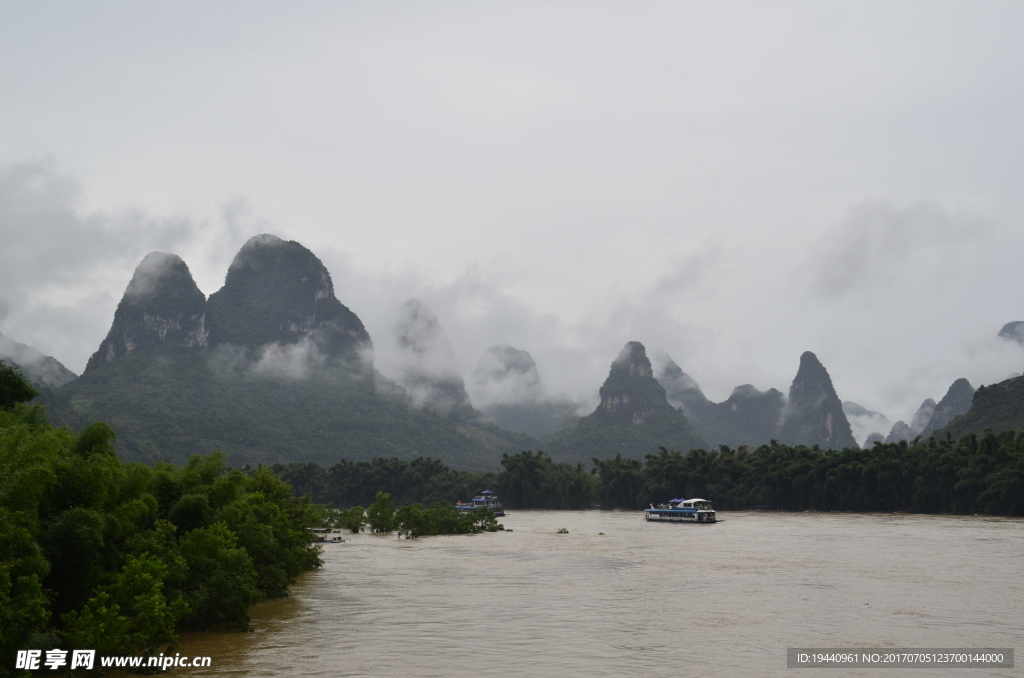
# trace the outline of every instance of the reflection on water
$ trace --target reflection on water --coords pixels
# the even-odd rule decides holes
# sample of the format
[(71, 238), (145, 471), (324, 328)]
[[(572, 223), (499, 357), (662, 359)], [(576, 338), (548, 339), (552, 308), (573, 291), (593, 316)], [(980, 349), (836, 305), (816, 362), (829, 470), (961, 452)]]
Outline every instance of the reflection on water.
[[(502, 519), (513, 532), (400, 541), (392, 537), (356, 535), (346, 544), (325, 546), (323, 569), (304, 575), (289, 598), (259, 604), (253, 613), (254, 633), (207, 633), (184, 636), (182, 654), (212, 656), (212, 669), (178, 669), (189, 676), (569, 676), (787, 675), (785, 647), (1021, 647), (1024, 619), (1024, 521), (977, 517), (719, 512), (719, 525), (645, 523), (638, 512), (516, 511)], [(885, 669), (844, 669), (842, 676), (888, 676)], [(1021, 668), (990, 671), (971, 669), (969, 675), (1024, 675)], [(912, 676), (949, 675), (949, 670), (917, 669)]]

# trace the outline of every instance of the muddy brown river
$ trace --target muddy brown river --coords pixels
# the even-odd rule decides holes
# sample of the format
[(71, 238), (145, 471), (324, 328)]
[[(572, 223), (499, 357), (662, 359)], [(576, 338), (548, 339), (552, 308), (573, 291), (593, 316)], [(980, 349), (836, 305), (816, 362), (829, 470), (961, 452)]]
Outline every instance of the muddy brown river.
[(978, 517), (857, 514), (718, 513), (722, 522), (713, 525), (645, 523), (638, 512), (511, 511), (501, 522), (513, 532), (400, 540), (393, 536), (355, 535), (346, 543), (324, 547), (324, 568), (303, 576), (288, 598), (266, 602), (253, 609), (253, 633), (210, 632), (182, 637), (182, 654), (212, 656), (211, 669), (176, 669), (178, 676), (562, 677), (800, 676), (1023, 676), (1020, 657), (1013, 669), (786, 669), (786, 647), (1004, 647), (1024, 648), (1024, 520)]

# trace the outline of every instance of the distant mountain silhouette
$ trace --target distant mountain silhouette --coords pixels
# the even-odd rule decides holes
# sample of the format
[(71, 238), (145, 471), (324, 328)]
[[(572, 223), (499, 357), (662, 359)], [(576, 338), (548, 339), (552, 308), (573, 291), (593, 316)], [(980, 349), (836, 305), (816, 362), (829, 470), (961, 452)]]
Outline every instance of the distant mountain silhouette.
[(884, 440), (885, 443), (894, 443), (903, 440), (911, 440), (915, 437), (910, 427), (904, 422), (901, 420), (895, 423), (889, 433)]
[(403, 306), (400, 320), (395, 329), (395, 337), (401, 356), (398, 381), (410, 394), (418, 405), (426, 406), (443, 414), (456, 414), (471, 418), (475, 416), (449, 340), (436, 315), (421, 300), (409, 299)]
[(883, 435), (879, 433), (872, 433), (867, 438), (862, 446), (863, 449), (871, 449), (876, 442), (882, 443), (886, 441)]
[(891, 430), (891, 426), (887, 417), (881, 413), (870, 410), (852, 401), (842, 401), (842, 408), (852, 429), (855, 439), (864, 439), (863, 448), (869, 448), (874, 441), (869, 442), (868, 439), (877, 435), (879, 439), (885, 440), (885, 431)]
[[(504, 431), (487, 422), (470, 407), (460, 378), (453, 379), (457, 412), (442, 412), (419, 403), (403, 388), (375, 370), (371, 340), (359, 318), (336, 298), (329, 273), (317, 257), (302, 245), (264, 234), (248, 240), (233, 260), (223, 287), (205, 300), (182, 260), (174, 254), (152, 253), (139, 265), (117, 309), (111, 328), (84, 374), (45, 399), (57, 424), (99, 420), (108, 421), (118, 434), (118, 453), (130, 459), (183, 461), (191, 454), (223, 450), (233, 465), (298, 461), (331, 462), (395, 456), (406, 460), (428, 455), (460, 469), (495, 470), (502, 455), (533, 447), (533, 438)], [(430, 327), (432, 314), (421, 308), (404, 335), (415, 355), (422, 330)]]
[(577, 420), (575, 404), (567, 400), (550, 398), (542, 382), (535, 362), (529, 352), (506, 345), (498, 345), (488, 348), (474, 367), (470, 380), (473, 403), (482, 414), (498, 426), (507, 430), (540, 437), (554, 432)]
[(997, 336), (1022, 344), (1024, 344), (1024, 321), (1015, 321), (1007, 323), (999, 332)]
[(902, 421), (898, 421), (893, 426), (885, 440), (886, 443), (893, 443), (902, 440), (911, 440), (920, 435), (928, 425), (935, 411), (936, 404), (933, 399), (929, 398), (923, 401), (921, 405), (915, 413), (909, 425)]
[(1024, 377), (1016, 377), (988, 386), (981, 386), (973, 394), (972, 403), (968, 411), (952, 419), (942, 428), (933, 433), (938, 437), (944, 437), (947, 433), (954, 438), (959, 438), (970, 433), (981, 434), (988, 428), (996, 432), (1005, 431), (1024, 431)]
[(210, 345), (223, 344), (254, 348), (276, 343), (293, 344), (303, 340), (312, 344), (323, 356), (344, 358), (365, 357), (373, 350), (370, 338), (359, 318), (336, 298), (330, 274), (319, 258), (299, 243), (264, 233), (247, 241), (232, 261), (222, 288), (209, 296), (209, 319)]
[(76, 375), (53, 357), (48, 356), (30, 346), (20, 343), (0, 334), (0, 360), (18, 365), (21, 369), (24, 376), (37, 390), (41, 388), (57, 388), (75, 379)]
[(814, 354), (808, 351), (801, 356), (799, 369), (790, 389), (785, 418), (779, 433), (779, 441), (793, 445), (818, 445), (824, 448), (840, 449), (857, 446), (839, 400), (827, 371)]
[(812, 353), (806, 351), (801, 358), (800, 368), (791, 388), (789, 400), (775, 388), (763, 392), (748, 384), (736, 387), (726, 401), (716, 404), (706, 398), (693, 378), (683, 372), (671, 358), (664, 356), (658, 375), (659, 380), (665, 387), (669, 401), (682, 409), (693, 426), (704, 439), (716, 446), (762, 445), (775, 438), (790, 444), (818, 445), (835, 448), (856, 446), (849, 423), (826, 370)]
[(733, 447), (741, 445), (759, 445), (768, 442), (778, 434), (786, 399), (780, 391), (773, 389), (763, 392), (748, 384), (736, 387), (728, 399), (721, 403), (715, 403), (706, 398), (695, 380), (684, 372), (670, 357), (664, 356), (658, 374), (658, 380), (665, 388), (669, 403), (681, 408), (693, 426), (703, 438), (713, 446), (726, 445)]
[(209, 333), (206, 321), (206, 298), (195, 283), (185, 262), (177, 255), (159, 252), (154, 252), (147, 255), (138, 266), (115, 312), (113, 323), (106, 337), (87, 363), (85, 374), (135, 351), (157, 346), (168, 347), (207, 346)]
[(945, 395), (936, 406), (927, 426), (922, 430), (921, 435), (926, 438), (930, 435), (943, 428), (956, 417), (966, 413), (970, 410), (975, 390), (965, 378), (959, 378), (952, 384)]
[(591, 458), (608, 458), (620, 453), (624, 457), (641, 460), (648, 454), (656, 454), (661, 446), (682, 451), (708, 447), (706, 443), (690, 424), (682, 411), (668, 403), (665, 390), (654, 377), (652, 366), (642, 343), (628, 342), (610, 367), (609, 375), (600, 390), (601, 401), (593, 413), (582, 418), (573, 426), (543, 440), (543, 448), (555, 459), (589, 464)]

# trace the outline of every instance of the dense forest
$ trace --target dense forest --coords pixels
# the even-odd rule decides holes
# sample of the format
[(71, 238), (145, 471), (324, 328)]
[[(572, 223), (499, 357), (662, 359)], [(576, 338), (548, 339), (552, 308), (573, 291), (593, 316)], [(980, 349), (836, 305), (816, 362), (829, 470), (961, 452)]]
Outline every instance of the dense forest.
[(13, 675), (16, 650), (26, 648), (94, 648), (98, 655), (152, 655), (176, 646), (179, 629), (205, 629), (215, 625), (247, 629), (251, 605), (265, 598), (285, 595), (298, 574), (321, 564), (306, 527), (322, 518), (323, 510), (293, 496), (292, 489), (266, 467), (249, 472), (227, 469), (222, 455), (194, 456), (185, 465), (125, 463), (114, 454), (114, 432), (104, 423), (93, 423), (77, 433), (48, 424), (43, 407), (25, 403), (35, 395), (16, 369), (0, 362), (0, 676)]
[(498, 493), (507, 508), (581, 509), (597, 503), (603, 508), (641, 508), (676, 497), (702, 497), (712, 500), (716, 508), (736, 510), (767, 505), (785, 510), (860, 511), (1024, 515), (1024, 433), (968, 434), (958, 440), (934, 439), (875, 445), (869, 449), (822, 450), (816, 447), (790, 446), (775, 442), (752, 449), (722, 447), (717, 451), (698, 450), (687, 454), (664, 450), (641, 461), (623, 458), (595, 459), (589, 471), (581, 464), (555, 463), (542, 452), (527, 451), (502, 457), (502, 473), (471, 473), (450, 470), (438, 461), (420, 458), (410, 462), (379, 458), (369, 462), (343, 462), (326, 469), (313, 463), (281, 465), (273, 467), (300, 494), (310, 494), (313, 501), (341, 507), (368, 504), (379, 491), (391, 494), (399, 504), (465, 500), (486, 487)]

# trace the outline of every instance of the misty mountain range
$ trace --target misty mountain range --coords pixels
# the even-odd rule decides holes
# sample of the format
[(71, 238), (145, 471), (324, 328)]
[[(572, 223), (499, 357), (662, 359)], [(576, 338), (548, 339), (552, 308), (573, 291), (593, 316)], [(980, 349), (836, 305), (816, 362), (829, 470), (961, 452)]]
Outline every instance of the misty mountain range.
[(0, 359), (18, 365), (29, 382), (37, 388), (57, 388), (74, 380), (78, 376), (53, 357), (47, 356), (33, 348), (15, 341), (5, 336), (0, 333)]
[[(400, 357), (389, 379), (375, 368), (373, 342), (357, 315), (336, 298), (329, 272), (312, 252), (299, 244), (263, 234), (250, 239), (234, 258), (221, 289), (206, 297), (196, 285), (185, 262), (174, 254), (152, 252), (140, 262), (115, 312), (111, 327), (79, 378), (54, 359), (0, 335), (0, 358), (18, 364), (38, 390), (55, 423), (76, 426), (91, 420), (107, 420), (118, 433), (118, 448), (123, 457), (181, 462), (190, 454), (223, 450), (233, 464), (350, 459), (432, 456), (462, 470), (495, 469), (504, 453), (543, 448), (553, 459), (583, 463), (617, 454), (638, 460), (662, 446), (680, 450), (761, 444), (771, 441), (836, 449), (910, 439), (943, 431), (973, 431), (968, 412), (979, 422), (1021, 429), (1024, 409), (1016, 406), (1020, 378), (976, 392), (966, 379), (958, 379), (939, 402), (926, 399), (908, 425), (900, 420), (889, 428), (886, 416), (838, 398), (827, 370), (812, 352), (804, 352), (788, 394), (741, 384), (721, 403), (712, 402), (672, 358), (659, 352), (652, 363), (642, 343), (630, 341), (612, 362), (596, 409), (582, 417), (579, 404), (549, 395), (530, 353), (505, 344), (489, 348), (474, 366), (467, 386), (441, 322), (427, 306), (414, 298), (404, 304), (390, 340), (396, 343)], [(1024, 344), (1024, 323), (1009, 323), (999, 335)], [(983, 393), (984, 412), (971, 410)]]

